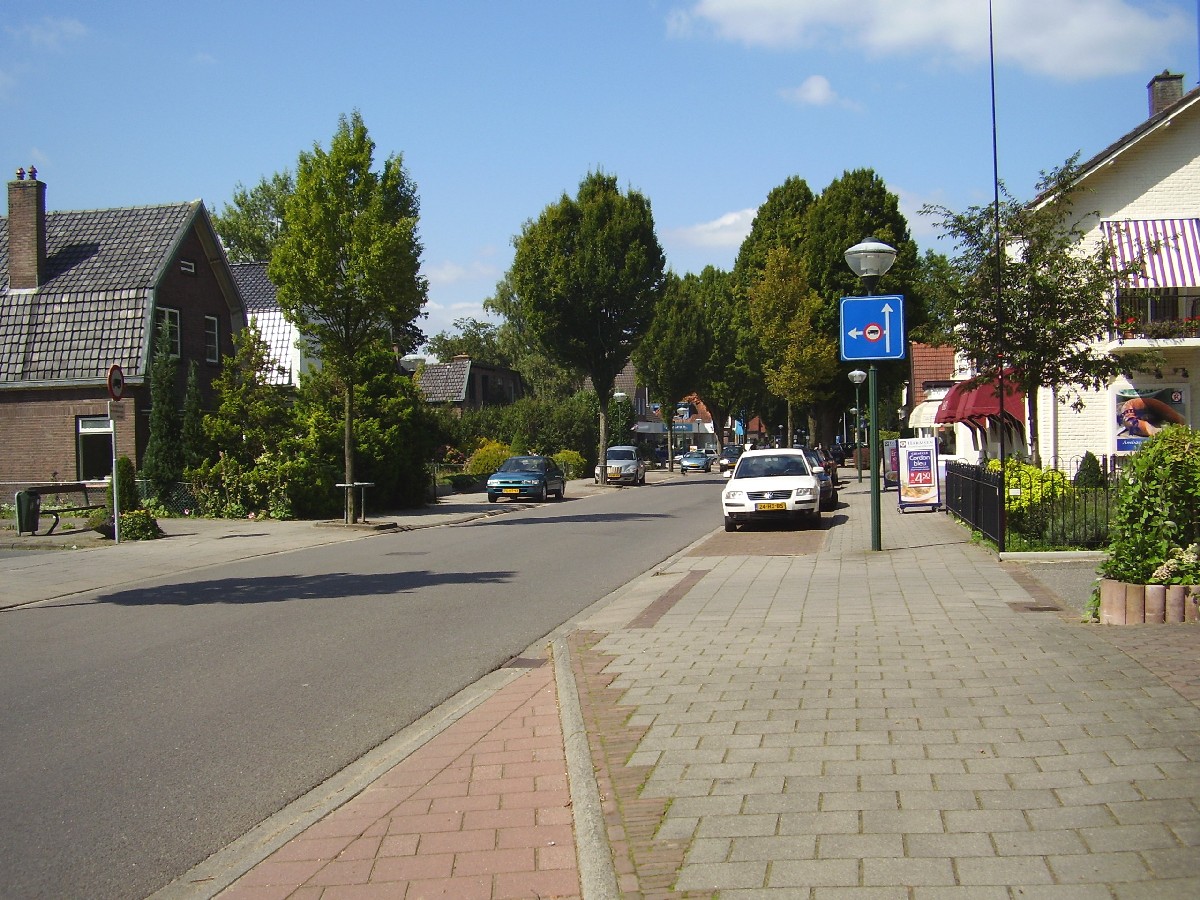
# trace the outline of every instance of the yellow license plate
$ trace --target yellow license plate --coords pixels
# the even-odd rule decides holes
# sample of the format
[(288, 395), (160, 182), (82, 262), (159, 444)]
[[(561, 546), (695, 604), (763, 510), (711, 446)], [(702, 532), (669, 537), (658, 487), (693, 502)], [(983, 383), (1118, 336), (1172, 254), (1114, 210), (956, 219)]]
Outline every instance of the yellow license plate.
[(515, 488), (504, 488), (502, 492), (506, 494), (518, 494), (520, 489)]
[(756, 504), (756, 511), (779, 511), (786, 510), (786, 504), (781, 502), (770, 502), (768, 503), (760, 503)]
[(622, 472), (620, 468), (609, 468), (608, 473), (609, 478), (618, 478), (621, 476)]

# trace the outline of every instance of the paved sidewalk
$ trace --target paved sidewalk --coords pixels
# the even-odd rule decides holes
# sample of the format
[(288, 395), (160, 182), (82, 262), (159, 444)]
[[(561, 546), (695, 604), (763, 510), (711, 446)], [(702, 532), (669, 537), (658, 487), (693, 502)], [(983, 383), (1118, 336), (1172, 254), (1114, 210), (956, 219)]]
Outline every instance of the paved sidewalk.
[(413, 898), (788, 897), (868, 900), (1189, 898), (1200, 895), (1200, 628), (1189, 625), (1081, 625), (1076, 606), (1090, 588), (1090, 572), (1066, 587), (1029, 565), (999, 561), (941, 513), (896, 511), (893, 493), (883, 499), (883, 552), (871, 552), (867, 485), (842, 487), (843, 505), (820, 532), (713, 534), (618, 591), (538, 658), (495, 673), (380, 749), (373, 770), (273, 819), (155, 896), (239, 898)]

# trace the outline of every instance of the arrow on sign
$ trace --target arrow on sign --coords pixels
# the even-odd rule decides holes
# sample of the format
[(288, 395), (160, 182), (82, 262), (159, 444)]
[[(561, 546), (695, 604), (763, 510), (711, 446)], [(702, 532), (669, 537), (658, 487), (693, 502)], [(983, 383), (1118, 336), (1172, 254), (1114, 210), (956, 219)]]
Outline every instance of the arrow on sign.
[(890, 303), (885, 302), (881, 309), (884, 315), (884, 326), (885, 348), (885, 353), (891, 354), (891, 329), (890, 322), (893, 309)]

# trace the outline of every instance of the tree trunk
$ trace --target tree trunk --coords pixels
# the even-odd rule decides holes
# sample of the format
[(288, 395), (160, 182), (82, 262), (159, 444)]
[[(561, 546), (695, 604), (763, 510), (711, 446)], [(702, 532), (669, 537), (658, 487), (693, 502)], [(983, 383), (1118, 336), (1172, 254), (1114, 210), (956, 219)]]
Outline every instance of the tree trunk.
[(1038, 426), (1038, 404), (1037, 389), (1027, 393), (1028, 413), (1028, 430), (1030, 457), (1031, 464), (1041, 469), (1042, 464), (1040, 453), (1040, 438)]
[[(608, 443), (608, 405), (611, 397), (598, 394), (599, 402), (599, 441), (598, 462), (600, 477), (600, 484), (608, 484), (606, 459)], [(611, 391), (605, 393), (611, 394)]]
[(347, 383), (344, 389), (344, 484), (349, 485), (345, 489), (345, 503), (344, 520), (345, 524), (352, 524), (358, 522), (357, 500), (354, 488), (349, 486), (355, 483), (353, 428), (354, 411), (353, 384)]
[(793, 405), (791, 400), (786, 400), (786, 431), (785, 440), (782, 446), (790, 448), (793, 447), (795, 430), (794, 429), (794, 414)]

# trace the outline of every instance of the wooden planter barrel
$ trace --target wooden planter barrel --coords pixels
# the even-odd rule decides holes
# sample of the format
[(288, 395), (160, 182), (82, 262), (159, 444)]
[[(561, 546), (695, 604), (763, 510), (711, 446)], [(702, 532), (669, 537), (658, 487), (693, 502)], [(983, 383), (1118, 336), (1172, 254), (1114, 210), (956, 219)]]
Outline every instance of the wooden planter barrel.
[(1146, 585), (1125, 583), (1109, 579), (1100, 579), (1100, 616), (1102, 624), (1175, 624), (1200, 621), (1200, 585)]

